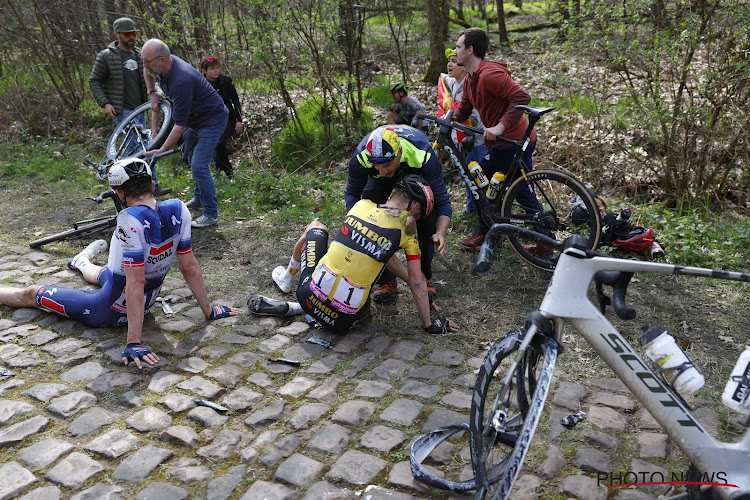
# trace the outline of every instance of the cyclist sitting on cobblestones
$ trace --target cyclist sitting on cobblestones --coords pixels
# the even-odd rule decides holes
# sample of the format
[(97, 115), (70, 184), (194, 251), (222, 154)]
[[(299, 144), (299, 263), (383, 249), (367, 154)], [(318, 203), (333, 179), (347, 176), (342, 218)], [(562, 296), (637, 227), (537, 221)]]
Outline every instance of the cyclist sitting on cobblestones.
[(117, 227), (111, 239), (108, 263), (104, 268), (90, 262), (108, 247), (106, 240), (96, 240), (67, 263), (71, 269), (80, 271), (87, 282), (101, 286), (99, 290), (89, 291), (51, 286), (33, 285), (23, 289), (4, 286), (0, 287), (0, 304), (12, 307), (38, 307), (80, 321), (89, 327), (107, 327), (128, 324), (127, 345), (122, 355), (123, 364), (133, 360), (138, 368), (142, 368), (141, 359), (153, 366), (160, 358), (141, 343), (143, 317), (155, 303), (174, 257), (178, 259), (180, 270), (206, 318), (215, 319), (240, 314), (240, 309), (224, 306), (210, 306), (200, 267), (192, 251), (190, 215), (184, 203), (179, 200), (168, 200), (157, 203), (153, 193), (155, 187), (148, 164), (141, 159), (127, 158), (113, 164), (108, 175), (109, 183), (123, 203), (129, 206), (117, 215)]
[[(346, 216), (330, 248), (328, 248), (328, 227), (316, 220), (309, 224), (295, 246), (288, 267), (279, 266), (272, 272), (272, 277), (283, 293), (290, 293), (294, 275), (301, 275), (296, 294), (298, 302), (284, 302), (257, 295), (251, 296), (248, 301), (249, 310), (255, 314), (285, 316), (307, 314), (309, 323), (313, 321), (330, 330), (342, 332), (352, 327), (369, 309), (371, 289), (375, 280), (385, 267), (410, 284), (422, 328), (429, 333), (446, 333), (456, 331), (459, 327), (454, 322), (445, 318), (430, 320), (430, 306), (425, 278), (421, 270), (419, 245), (416, 240), (416, 220), (430, 214), (433, 204), (432, 190), (424, 179), (412, 174), (399, 180), (389, 200), (381, 205), (367, 199), (358, 201)], [(395, 255), (400, 247), (406, 252), (407, 266)]]

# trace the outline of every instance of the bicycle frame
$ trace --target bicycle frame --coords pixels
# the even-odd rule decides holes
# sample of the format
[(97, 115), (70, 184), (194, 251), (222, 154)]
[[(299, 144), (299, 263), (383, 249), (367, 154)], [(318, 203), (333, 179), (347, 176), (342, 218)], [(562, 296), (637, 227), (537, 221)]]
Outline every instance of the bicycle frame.
[[(457, 169), (463, 181), (468, 185), (473, 197), (481, 207), (484, 216), (490, 225), (494, 223), (518, 223), (522, 221), (502, 217), (500, 208), (505, 194), (519, 172), (524, 176), (528, 169), (521, 158), (528, 146), (531, 132), (539, 117), (529, 117), (529, 126), (522, 141), (517, 141), (502, 137), (497, 138), (516, 146), (515, 153), (508, 171), (502, 183), (497, 186), (498, 192), (494, 200), (487, 199), (486, 188), (479, 188), (469, 174), (464, 151), (458, 147), (451, 135), (452, 128), (467, 134), (483, 134), (481, 130), (451, 121), (453, 109), (443, 118), (434, 121), (440, 126), (437, 142), (438, 147), (447, 152), (451, 161)], [(418, 115), (430, 121), (425, 115)]]
[[(672, 274), (750, 282), (750, 274), (706, 269), (588, 255), (582, 250), (569, 248), (561, 255), (539, 311), (555, 323), (554, 339), (560, 342), (564, 323), (570, 323), (592, 347), (656, 420), (690, 460), (702, 472), (725, 472), (727, 483), (737, 485), (738, 489), (727, 487), (714, 488), (721, 496), (728, 499), (750, 491), (750, 468), (746, 465), (750, 459), (750, 427), (736, 444), (719, 442), (708, 433), (689, 409), (637, 353), (625, 339), (588, 298), (588, 291), (595, 274), (600, 271), (610, 271)], [(528, 338), (537, 333), (533, 326), (527, 333)]]

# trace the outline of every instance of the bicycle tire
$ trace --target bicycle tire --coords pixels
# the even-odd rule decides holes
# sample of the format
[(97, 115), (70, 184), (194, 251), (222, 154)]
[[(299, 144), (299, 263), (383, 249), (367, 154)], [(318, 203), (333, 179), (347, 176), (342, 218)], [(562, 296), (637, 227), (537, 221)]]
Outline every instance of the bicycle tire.
[(65, 231), (46, 237), (34, 241), (28, 244), (31, 249), (37, 249), (44, 245), (49, 243), (71, 239), (81, 238), (93, 234), (112, 228), (116, 225), (116, 216), (113, 215), (110, 219), (100, 221), (77, 228)]
[[(109, 160), (116, 161), (122, 158), (131, 156), (142, 157), (144, 150), (135, 143), (131, 146), (125, 148), (125, 143), (129, 140), (134, 140), (139, 131), (137, 127), (137, 118), (140, 114), (144, 114), (145, 128), (150, 130), (152, 113), (150, 101), (139, 106), (117, 125), (107, 144), (106, 156)], [(146, 151), (157, 149), (162, 146), (173, 126), (171, 101), (164, 99), (160, 101), (160, 119), (159, 128), (155, 136), (148, 137), (149, 141), (146, 145)]]
[[(598, 205), (587, 187), (571, 174), (560, 170), (550, 169), (539, 169), (518, 177), (510, 186), (503, 200), (501, 214), (503, 218), (511, 219), (512, 223), (531, 226), (533, 230), (562, 241), (569, 236), (575, 234), (585, 237), (589, 250), (597, 248), (601, 235), (601, 222)], [(560, 251), (539, 247), (524, 241), (517, 235), (507, 237), (514, 251), (525, 261), (533, 266), (546, 271), (553, 271)], [(528, 191), (528, 186), (533, 186), (533, 194), (542, 210), (529, 206), (519, 200), (519, 196)], [(584, 204), (585, 210), (575, 210), (575, 203), (580, 202)]]
[(516, 330), (501, 337), (490, 349), (479, 369), (470, 408), (470, 451), (477, 489), (476, 498), (508, 498), (527, 453), (551, 383), (557, 349), (551, 349), (552, 340), (543, 336), (532, 342), (516, 367), (508, 385), (503, 385), (503, 380), (514, 358), (526, 330)]

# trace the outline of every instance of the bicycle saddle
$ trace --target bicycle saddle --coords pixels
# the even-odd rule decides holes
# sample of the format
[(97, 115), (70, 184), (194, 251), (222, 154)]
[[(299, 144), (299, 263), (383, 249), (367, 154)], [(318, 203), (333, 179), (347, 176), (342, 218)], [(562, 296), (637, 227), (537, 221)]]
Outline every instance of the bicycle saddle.
[(516, 109), (520, 109), (528, 113), (530, 117), (539, 117), (555, 109), (555, 107), (539, 108), (523, 105), (518, 105), (513, 107)]

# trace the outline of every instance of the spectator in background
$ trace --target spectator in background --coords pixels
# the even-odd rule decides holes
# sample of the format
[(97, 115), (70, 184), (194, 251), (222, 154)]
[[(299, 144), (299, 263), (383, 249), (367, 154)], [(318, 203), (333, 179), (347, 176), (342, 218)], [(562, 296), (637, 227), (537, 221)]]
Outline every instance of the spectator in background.
[[(387, 124), (400, 124), (411, 125), (414, 116), (418, 114), (425, 114), (425, 109), (421, 102), (416, 98), (412, 96), (408, 96), (408, 90), (404, 83), (399, 82), (393, 85), (390, 92), (394, 103), (389, 109), (387, 113)], [(415, 127), (426, 132), (427, 126), (421, 118)]]
[[(143, 66), (140, 56), (140, 50), (135, 44), (138, 32), (133, 21), (129, 18), (123, 17), (116, 20), (113, 24), (114, 36), (115, 40), (96, 55), (95, 63), (89, 78), (89, 84), (95, 100), (104, 110), (106, 114), (118, 124), (135, 109), (147, 101), (147, 95), (146, 86), (143, 75)], [(152, 172), (153, 179), (156, 184), (155, 196), (162, 196), (170, 193), (171, 189), (161, 187), (158, 182), (154, 168)], [(145, 126), (143, 114), (136, 118), (140, 124)]]
[(188, 128), (195, 130), (199, 140), (194, 148), (191, 161), (191, 169), (195, 183), (194, 196), (187, 204), (189, 209), (202, 207), (203, 214), (191, 222), (191, 227), (200, 228), (218, 224), (218, 202), (214, 183), (209, 165), (217, 143), (226, 127), (229, 112), (218, 93), (198, 71), (184, 60), (171, 54), (168, 46), (160, 39), (150, 39), (144, 45), (140, 53), (143, 59), (144, 75), (150, 98), (152, 110), (158, 110), (160, 97), (155, 89), (157, 80), (165, 94), (172, 101), (174, 126), (161, 148), (146, 153), (155, 154), (170, 150), (177, 143)]
[(243, 131), (242, 112), (240, 101), (234, 84), (230, 76), (220, 73), (219, 57), (206, 57), (200, 64), (201, 71), (213, 88), (217, 90), (229, 112), (228, 122), (224, 131), (217, 144), (214, 155), (215, 169), (223, 171), (230, 179), (233, 174), (233, 168), (230, 162), (227, 147), (227, 143), (232, 135), (241, 135)]
[[(482, 121), (485, 126), (484, 138), (488, 153), (479, 162), (486, 176), (490, 178), (496, 172), (507, 174), (515, 152), (515, 147), (497, 140), (497, 136), (504, 136), (514, 140), (522, 140), (529, 123), (528, 119), (522, 110), (514, 108), (518, 105), (528, 105), (531, 99), (527, 91), (513, 79), (507, 64), (490, 61), (484, 58), (489, 45), (489, 38), (485, 32), (478, 28), (470, 28), (461, 32), (456, 44), (457, 64), (464, 67), (468, 73), (465, 83), (462, 98), (452, 118), (459, 122), (468, 119), (474, 109), (478, 110)], [(478, 207), (479, 219), (479, 227), (467, 237), (459, 242), (462, 247), (469, 250), (479, 249), (489, 228), (481, 217), (481, 207)], [(536, 131), (532, 131), (528, 146), (524, 149), (523, 161), (529, 169), (533, 169), (532, 156), (536, 146)], [(530, 207), (538, 206), (535, 196), (529, 191), (523, 191), (518, 197)]]
[[(440, 110), (447, 113), (450, 109), (456, 109), (462, 97), (465, 79), (467, 72), (465, 67), (458, 65), (458, 60), (454, 49), (449, 48), (444, 51), (448, 60), (447, 67), (448, 75), (441, 74), (441, 79), (450, 95), (448, 99), (442, 98)], [(467, 165), (475, 160), (478, 164), (487, 152), (483, 136), (475, 134), (473, 148), (466, 156)], [(463, 123), (484, 130), (484, 126), (481, 120), (477, 109), (472, 109), (470, 117)], [(467, 184), (466, 189), (467, 198), (466, 213), (477, 213), (477, 204)], [(457, 144), (461, 146), (465, 134), (454, 130), (452, 133)], [(465, 183), (471, 180), (464, 179)], [(448, 109), (445, 109), (447, 103)]]

